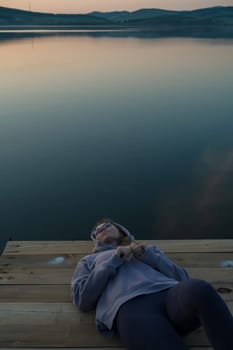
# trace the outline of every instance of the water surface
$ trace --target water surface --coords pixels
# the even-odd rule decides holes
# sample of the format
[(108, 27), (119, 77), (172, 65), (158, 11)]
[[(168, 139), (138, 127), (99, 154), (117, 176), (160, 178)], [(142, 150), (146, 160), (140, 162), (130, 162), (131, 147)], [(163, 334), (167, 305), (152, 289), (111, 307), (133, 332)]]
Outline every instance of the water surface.
[(1, 243), (10, 237), (16, 240), (33, 239), (39, 240), (52, 239), (86, 239), (94, 222), (101, 217), (108, 216), (124, 224), (139, 238), (152, 239), (231, 238), (233, 230), (233, 140), (232, 136), (233, 122), (232, 114), (233, 106), (233, 40), (172, 38), (114, 37), (102, 35), (98, 37), (82, 34), (13, 38), (0, 40), (0, 175), (0, 206), (1, 216), (0, 225)]

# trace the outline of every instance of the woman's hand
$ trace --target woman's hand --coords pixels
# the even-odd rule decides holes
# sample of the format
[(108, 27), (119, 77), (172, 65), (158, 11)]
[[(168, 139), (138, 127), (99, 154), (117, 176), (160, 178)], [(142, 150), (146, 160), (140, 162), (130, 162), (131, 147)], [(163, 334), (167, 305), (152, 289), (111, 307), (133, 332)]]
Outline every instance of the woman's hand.
[(146, 247), (146, 245), (142, 243), (139, 243), (133, 242), (130, 244), (130, 248), (132, 252), (133, 256), (137, 257), (136, 258), (141, 256), (145, 253)]
[(128, 246), (120, 246), (117, 248), (115, 253), (121, 258), (121, 259), (129, 261), (132, 257), (141, 257), (144, 253), (146, 249), (146, 245), (142, 243), (139, 243), (133, 242)]
[(129, 260), (133, 257), (133, 253), (131, 248), (131, 244), (130, 246), (120, 246), (116, 249), (115, 253), (122, 259), (125, 260)]

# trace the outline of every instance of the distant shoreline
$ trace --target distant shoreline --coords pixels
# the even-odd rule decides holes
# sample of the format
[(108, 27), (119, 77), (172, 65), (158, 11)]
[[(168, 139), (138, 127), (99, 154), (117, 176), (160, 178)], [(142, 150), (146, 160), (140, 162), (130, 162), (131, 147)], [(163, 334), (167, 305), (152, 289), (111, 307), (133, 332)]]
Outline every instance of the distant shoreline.
[(61, 33), (64, 35), (76, 35), (109, 36), (124, 37), (128, 36), (139, 37), (186, 37), (209, 38), (220, 38), (233, 39), (233, 7), (218, 6), (190, 11), (170, 11), (158, 9), (142, 9), (132, 12), (123, 11), (103, 12), (94, 12), (87, 14), (65, 15), (61, 14), (57, 15), (52, 14), (38, 13), (0, 7), (0, 38), (12, 35), (18, 36), (29, 35), (53, 35)]
[(0, 41), (19, 39), (28, 38), (45, 37), (52, 36), (79, 36), (100, 37), (123, 38), (153, 39), (166, 38), (183, 38), (206, 39), (214, 39), (233, 40), (233, 30), (230, 32), (221, 31), (214, 32), (216, 31), (210, 30), (202, 31), (201, 29), (193, 31), (176, 31), (142, 30), (138, 30), (133, 29), (129, 30), (115, 29), (96, 29), (87, 28), (67, 30), (55, 29), (56, 30), (42, 29), (44, 30), (38, 29), (14, 30), (0, 30)]
[(71, 35), (72, 34), (77, 35), (86, 34), (96, 36), (115, 36), (122, 37), (126, 36), (141, 37), (186, 37), (209, 38), (218, 38), (233, 39), (233, 26), (218, 25), (204, 26), (199, 25), (191, 26), (174, 26), (170, 25), (142, 27), (134, 26), (112, 25), (59, 25), (0, 25), (0, 38), (8, 36), (26, 36), (33, 35), (31, 36), (40, 35), (50, 35), (62, 33)]
[(75, 14), (71, 15), (65, 14), (57, 14), (39, 13), (14, 9), (6, 8), (0, 6), (0, 26), (1, 36), (18, 32), (26, 33), (41, 32), (41, 34), (49, 30), (51, 35), (55, 33), (64, 33), (68, 34), (74, 32), (81, 35), (85, 31), (93, 32), (92, 35), (98, 35), (150, 37), (172, 37), (233, 38), (233, 6), (222, 6), (212, 7), (187, 11), (176, 11), (151, 8), (152, 9), (141, 9), (132, 12), (124, 11), (102, 12), (95, 11), (87, 14)]

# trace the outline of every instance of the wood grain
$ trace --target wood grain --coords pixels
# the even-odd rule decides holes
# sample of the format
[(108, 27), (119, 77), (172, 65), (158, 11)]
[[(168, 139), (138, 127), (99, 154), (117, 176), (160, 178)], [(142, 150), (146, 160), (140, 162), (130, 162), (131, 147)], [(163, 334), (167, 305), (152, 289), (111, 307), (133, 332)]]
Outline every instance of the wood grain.
[[(58, 268), (59, 266), (71, 268), (75, 268), (77, 262), (86, 255), (82, 253), (76, 254), (67, 254), (53, 254), (35, 255), (37, 254), (30, 255), (26, 254), (8, 255), (4, 255), (0, 256), (0, 269), (9, 268), (13, 266), (21, 268), (31, 266), (31, 267), (44, 268)], [(188, 253), (181, 252), (177, 253), (166, 253), (167, 256), (179, 265), (181, 265), (184, 267), (220, 267), (226, 261), (233, 260), (233, 252), (216, 252)], [(56, 264), (56, 259), (60, 259), (62, 262)]]
[[(99, 335), (96, 331), (94, 324), (94, 313), (82, 313), (78, 311), (69, 303), (0, 303), (0, 324), (1, 330), (0, 343), (0, 347), (32, 347), (36, 345), (40, 347), (101, 347), (114, 345), (119, 346), (120, 344), (118, 339), (108, 339)], [(189, 345), (201, 346), (208, 345), (208, 341), (202, 327), (185, 338), (185, 342)], [(233, 311), (233, 302), (229, 302), (228, 305)]]
[[(91, 253), (94, 243), (90, 241), (24, 241), (20, 242), (12, 241), (7, 243), (3, 254), (0, 258), (0, 349), (8, 349), (35, 350), (39, 348), (46, 350), (56, 349), (91, 350), (109, 349), (124, 350), (117, 338), (110, 340), (101, 336), (95, 329), (94, 313), (81, 313), (71, 304), (70, 287), (70, 281), (77, 262), (85, 255)], [(191, 277), (204, 279), (210, 282), (225, 301), (233, 314), (233, 269), (229, 267), (222, 267), (223, 262), (233, 260), (233, 240), (159, 240), (157, 241), (145, 241), (149, 244), (155, 244), (179, 265), (186, 268)], [(191, 350), (213, 350), (210, 346), (202, 327), (186, 337), (184, 341)]]
[[(36, 254), (36, 255), (53, 254), (87, 254), (91, 253), (93, 246), (93, 241), (9, 241), (6, 246), (3, 253), (5, 255), (10, 255), (27, 254), (31, 255)], [(199, 239), (194, 239), (192, 240), (148, 240), (142, 241), (148, 244), (153, 244), (157, 246), (165, 252), (211, 252), (233, 252), (233, 239), (225, 239), (223, 240), (219, 239), (215, 240)], [(140, 239), (138, 242), (142, 242)]]

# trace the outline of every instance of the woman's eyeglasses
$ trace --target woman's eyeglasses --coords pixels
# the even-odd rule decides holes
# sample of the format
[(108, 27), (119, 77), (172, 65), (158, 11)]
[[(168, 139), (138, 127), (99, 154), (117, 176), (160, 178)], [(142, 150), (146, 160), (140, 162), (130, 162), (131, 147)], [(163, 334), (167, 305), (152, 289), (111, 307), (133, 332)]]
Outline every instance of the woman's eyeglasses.
[(105, 223), (100, 227), (95, 229), (94, 236), (98, 236), (96, 235), (98, 234), (107, 228), (113, 225), (111, 224), (113, 223)]

